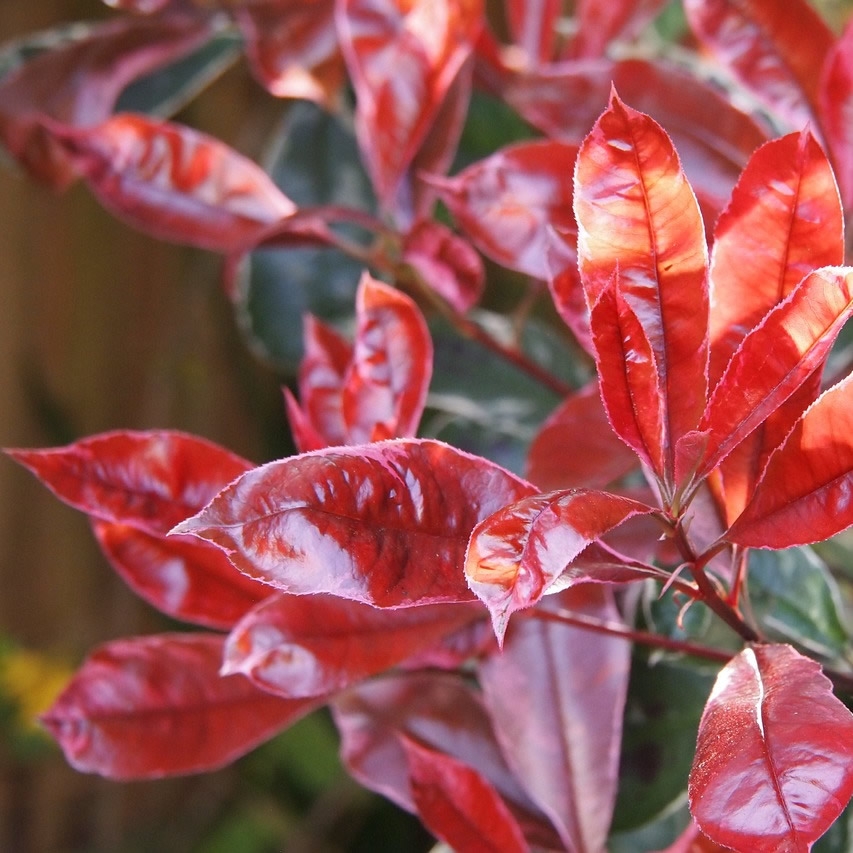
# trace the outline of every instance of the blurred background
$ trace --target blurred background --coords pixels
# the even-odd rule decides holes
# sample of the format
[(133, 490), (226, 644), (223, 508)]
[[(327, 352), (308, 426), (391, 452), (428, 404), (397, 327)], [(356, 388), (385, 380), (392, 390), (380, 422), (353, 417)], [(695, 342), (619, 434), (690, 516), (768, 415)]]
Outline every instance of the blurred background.
[[(5, 853), (245, 852), (427, 849), (430, 841), (412, 821), (349, 781), (338, 764), (334, 731), (326, 715), (315, 715), (228, 770), (195, 778), (122, 785), (75, 772), (32, 721), (90, 649), (109, 638), (168, 630), (175, 627), (135, 596), (115, 576), (96, 547), (84, 516), (61, 504), (31, 476), (5, 458), (0, 458), (0, 849)], [(51, 446), (114, 428), (175, 428), (202, 435), (258, 463), (284, 454), (289, 450), (278, 374), (248, 353), (220, 284), (220, 259), (213, 255), (161, 243), (132, 232), (101, 209), (82, 186), (58, 197), (4, 163), (0, 167), (0, 447)], [(261, 141), (281, 118), (283, 105), (266, 95), (238, 63), (178, 117), (257, 158)], [(0, 43), (67, 22), (108, 16), (110, 12), (99, 0), (1, 0)]]

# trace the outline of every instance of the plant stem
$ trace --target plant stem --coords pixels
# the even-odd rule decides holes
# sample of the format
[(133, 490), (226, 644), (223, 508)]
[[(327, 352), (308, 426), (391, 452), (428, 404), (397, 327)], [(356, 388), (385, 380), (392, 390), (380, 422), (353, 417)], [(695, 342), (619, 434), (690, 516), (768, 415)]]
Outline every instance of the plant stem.
[(670, 650), (717, 662), (726, 663), (733, 657), (733, 653), (687, 641), (678, 640), (650, 632), (630, 628), (620, 623), (596, 618), (562, 609), (552, 611), (541, 608), (537, 608), (526, 613), (523, 611), (518, 614), (547, 621), (553, 621), (587, 629), (595, 632), (618, 637), (652, 647)]
[(761, 637), (751, 626), (746, 623), (735, 608), (725, 599), (720, 594), (705, 571), (705, 567), (712, 557), (718, 552), (719, 548), (708, 549), (701, 557), (697, 556), (687, 537), (680, 519), (671, 521), (674, 540), (682, 556), (689, 565), (694, 581), (702, 594), (702, 601), (730, 627), (747, 642), (761, 641)]

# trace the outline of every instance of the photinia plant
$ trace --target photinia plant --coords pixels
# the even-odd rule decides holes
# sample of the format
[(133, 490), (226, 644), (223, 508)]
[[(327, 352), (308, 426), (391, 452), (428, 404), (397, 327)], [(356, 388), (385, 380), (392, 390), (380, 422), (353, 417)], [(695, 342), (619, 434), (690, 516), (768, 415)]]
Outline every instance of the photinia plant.
[[(853, 309), (853, 266), (845, 266), (845, 206), (850, 204), (850, 34), (837, 37), (806, 2), (684, 2), (694, 40), (731, 75), (726, 87), (707, 82), (697, 53), (647, 34), (662, 2), (579, 3), (567, 28), (561, 4), (506, 0), (499, 16), (474, 0), (129, 2), (123, 15), (18, 63), (0, 81), (0, 134), (9, 152), (34, 175), (59, 188), (79, 177), (112, 212), (153, 235), (224, 253), (226, 293), (251, 322), (263, 257), (341, 258), (357, 269), (348, 324), (306, 314), (301, 363), (283, 394), (297, 454), (257, 466), (206, 440), (175, 431), (113, 431), (48, 450), (7, 450), (64, 501), (87, 515), (106, 558), (136, 591), (161, 611), (206, 630), (111, 641), (91, 655), (42, 721), (76, 768), (118, 779), (143, 779), (219, 768), (322, 705), (332, 709), (347, 770), (360, 782), (416, 814), (436, 837), (458, 851), (807, 851), (834, 826), (853, 795), (853, 668), (840, 587), (814, 546), (853, 527), (853, 382), (843, 329)], [(351, 143), (363, 160), (363, 207), (295, 181), (295, 154), (277, 164), (295, 183), (292, 198), (261, 167), (216, 139), (162, 118), (113, 111), (127, 85), (211, 44), (230, 52), (237, 31), (257, 78), (277, 97), (311, 99), (347, 115), (347, 79), (355, 99)], [(451, 171), (482, 90), (525, 131)], [(509, 318), (482, 309), (489, 295), (515, 286), (524, 294)], [(494, 363), (517, 396), (490, 401), (480, 394)], [(747, 92), (762, 104), (753, 116), (735, 106)], [(312, 112), (309, 129), (331, 120)]]

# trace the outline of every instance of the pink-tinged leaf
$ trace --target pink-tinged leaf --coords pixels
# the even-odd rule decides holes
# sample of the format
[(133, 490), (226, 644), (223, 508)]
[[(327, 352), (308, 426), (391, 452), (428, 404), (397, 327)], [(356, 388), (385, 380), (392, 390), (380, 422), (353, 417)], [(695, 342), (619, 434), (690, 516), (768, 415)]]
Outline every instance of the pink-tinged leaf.
[(60, 189), (72, 181), (75, 173), (67, 153), (41, 123), (44, 118), (79, 127), (95, 125), (105, 120), (111, 114), (122, 91), (135, 80), (185, 56), (203, 44), (212, 33), (208, 16), (178, 12), (149, 19), (122, 18), (92, 25), (83, 37), (37, 55), (12, 72), (0, 82), (0, 138), (10, 152), (33, 176)]
[(554, 50), (558, 24), (562, 11), (562, 0), (506, 0), (505, 5), (510, 38), (514, 48), (520, 48), (524, 56), (526, 66), (535, 66), (541, 63), (547, 63), (554, 58)]
[(304, 430), (294, 413), (297, 405), (290, 395), (286, 395), (288, 410), (297, 446), (302, 452), (347, 443), (347, 433), (342, 407), (342, 393), (346, 374), (353, 357), (353, 346), (333, 328), (309, 315), (304, 319), (304, 354), (300, 363), (298, 381), (303, 418), (307, 426)]
[(577, 150), (576, 146), (548, 140), (513, 145), (477, 162), (452, 178), (431, 177), (429, 181), (450, 210), (459, 226), (485, 255), (505, 266), (542, 279), (548, 278), (546, 262), (549, 226), (564, 230), (575, 227), (572, 206), (572, 177)]
[(295, 596), (280, 594), (272, 596), (252, 610), (231, 632), (226, 646), (223, 673), (242, 673), (264, 690), (288, 698), (319, 696), (340, 690), (371, 675), (381, 672), (422, 651), (481, 616), (481, 609), (475, 605), (436, 605), (395, 610), (386, 610), (328, 595)]
[(123, 113), (94, 128), (77, 129), (51, 124), (49, 128), (75, 168), (82, 175), (99, 201), (120, 219), (154, 237), (222, 252), (237, 252), (251, 243), (267, 227), (291, 215), (297, 209), (258, 165), (216, 139), (182, 125)]
[(415, 806), (422, 821), (433, 834), (454, 849), (474, 853), (523, 853), (530, 850), (518, 823), (493, 786), (478, 772), (464, 763), (442, 753), (422, 746), (410, 738), (402, 736), (401, 741), (406, 757)]
[(228, 630), (260, 601), (273, 593), (268, 586), (252, 580), (236, 570), (221, 551), (194, 538), (158, 536), (130, 525), (93, 520), (93, 530), (100, 546), (112, 566), (127, 584), (141, 597), (167, 615), (213, 629)]
[[(567, 850), (594, 852), (604, 850), (617, 790), (622, 720), (630, 666), (630, 644), (625, 640), (593, 633), (556, 622), (529, 618), (517, 620), (508, 636), (503, 653), (489, 657), (479, 668), (486, 703), (494, 723), (497, 737), (510, 766), (531, 797), (553, 821)], [(548, 599), (540, 607), (560, 607), (599, 619), (620, 621), (609, 589), (596, 585), (585, 585)]]
[(403, 261), (415, 269), (424, 282), (443, 298), (458, 312), (464, 313), (477, 304), (482, 296), (485, 283), (485, 274), (481, 258), (470, 244), (441, 223), (421, 220), (403, 238)]
[(807, 130), (768, 142), (754, 153), (733, 191), (731, 201), (718, 220), (711, 257), (710, 277), (714, 296), (710, 316), (711, 355), (710, 378), (715, 385), (729, 360), (745, 335), (808, 274), (819, 267), (843, 264), (843, 211), (830, 164), (815, 138)]
[(395, 675), (362, 684), (332, 699), (331, 708), (341, 739), (341, 757), (350, 774), (362, 785), (385, 796), (404, 809), (416, 811), (408, 763), (402, 743), (402, 736), (459, 761), (474, 769), (494, 787), (519, 821), (528, 839), (547, 849), (558, 848), (558, 840), (542, 814), (532, 803), (509, 768), (494, 735), (493, 726), (480, 694), (458, 675), (422, 672)]
[(853, 110), (853, 21), (851, 21), (827, 55), (820, 81), (818, 115), (832, 159), (845, 207), (853, 206), (853, 124), (850, 117)]
[(788, 0), (784, 5), (774, 0), (685, 0), (684, 7), (690, 25), (697, 37), (749, 90), (781, 116), (794, 129), (799, 130), (807, 124), (817, 106), (819, 80), (823, 63), (834, 42), (833, 34), (807, 0)]
[(99, 520), (129, 525), (155, 535), (165, 534), (176, 524), (197, 512), (225, 485), (251, 468), (252, 464), (215, 444), (194, 436), (172, 431), (152, 431), (148, 432), (116, 431), (89, 437), (64, 447), (42, 450), (6, 450), (7, 454), (34, 473), (59, 499)]
[(195, 534), (220, 546), (241, 571), (287, 592), (299, 594), (325, 592), (382, 607), (401, 607), (473, 600), (463, 572), (466, 544), (476, 524), (503, 506), (532, 493), (535, 488), (495, 464), (433, 440), (401, 439), (359, 446), (335, 448), (273, 462), (247, 473), (217, 496), (201, 513), (177, 527), (174, 532)]
[(446, 635), (427, 649), (408, 658), (401, 664), (401, 668), (411, 671), (429, 669), (458, 670), (475, 659), (497, 651), (497, 642), (486, 614), (482, 613), (481, 618), (471, 622), (455, 632)]
[(248, 4), (235, 15), (244, 37), (247, 55), (253, 74), (270, 92), (278, 97), (310, 99), (329, 106), (333, 104), (345, 79), (344, 63), (339, 51), (334, 19), (335, 0), (265, 0)]
[(597, 381), (569, 396), (545, 421), (530, 445), (527, 461), (526, 477), (543, 491), (572, 488), (603, 488), (638, 466), (637, 457), (616, 436), (611, 428), (602, 404)]
[(413, 436), (417, 431), (425, 403), (432, 372), (433, 351), (431, 337), (424, 318), (414, 301), (406, 295), (364, 273), (358, 291), (356, 301), (356, 335), (352, 360), (345, 377), (342, 393), (342, 409), (348, 443), (357, 444), (392, 438)]
[[(575, 212), (578, 224), (578, 250), (581, 278), (593, 315), (604, 291), (616, 290), (616, 309), (623, 323), (628, 312), (650, 347), (654, 360), (635, 372), (634, 351), (626, 350), (627, 389), (632, 395), (648, 393), (649, 380), (660, 401), (663, 418), (658, 436), (648, 424), (642, 433), (655, 471), (668, 486), (673, 483), (676, 442), (685, 434), (694, 430), (705, 407), (707, 388), (708, 308), (707, 253), (701, 214), (669, 137), (651, 118), (624, 105), (614, 93), (608, 106), (579, 150), (575, 175)], [(600, 373), (603, 399), (608, 403), (611, 374)], [(609, 358), (596, 341), (597, 359)], [(645, 413), (635, 408), (629, 415), (642, 419)], [(608, 406), (611, 422), (615, 421), (613, 407)]]
[(573, 582), (563, 576), (574, 560), (588, 545), (633, 516), (653, 512), (651, 507), (633, 500), (604, 492), (585, 490), (571, 490), (531, 496), (502, 508), (476, 526), (472, 533), (466, 557), (465, 570), (470, 587), (489, 609), (497, 639), (502, 642), (509, 618), (514, 612), (532, 606), (550, 591), (554, 592)]
[(613, 84), (628, 103), (652, 116), (671, 135), (685, 172), (697, 195), (708, 223), (712, 223), (729, 198), (732, 188), (754, 149), (767, 140), (768, 135), (753, 118), (738, 109), (714, 86), (674, 65), (640, 60), (609, 61), (601, 60), (562, 63), (533, 72), (513, 74), (503, 85), (503, 97), (529, 122), (549, 136), (580, 144), (607, 104)]
[(114, 641), (103, 646), (90, 656), (62, 694), (41, 720), (62, 748), (69, 763), (77, 769), (117, 779), (146, 779), (201, 772), (224, 766), (296, 721), (321, 703), (316, 700), (286, 700), (261, 691), (242, 676), (219, 676), (224, 637), (204, 634), (173, 634)]
[(609, 0), (605, 3), (601, 0), (579, 0), (575, 17), (577, 32), (569, 44), (569, 54), (575, 58), (602, 58), (615, 41), (628, 40), (638, 33), (661, 9), (667, 0)]
[(398, 213), (397, 197), (401, 182), (427, 138), (449, 92), (471, 53), (482, 23), (482, 0), (389, 0), (381, 3), (376, 0), (344, 0), (337, 5), (337, 23), (341, 46), (357, 97), (356, 124), (357, 136), (380, 202), (388, 209)]
[(689, 782), (690, 809), (697, 824), (710, 839), (726, 847), (751, 853), (806, 853), (837, 818), (853, 794), (853, 715), (832, 693), (831, 683), (822, 673), (819, 664), (784, 645), (759, 645), (745, 649), (723, 668), (713, 688), (700, 723), (696, 752)]
[(728, 853), (731, 848), (721, 846), (703, 834), (693, 820), (673, 844), (657, 853)]
[(778, 549), (821, 541), (853, 525), (853, 377), (848, 377), (820, 396), (798, 421), (783, 443), (773, 452), (748, 504), (725, 535), (726, 539), (740, 545)]
[(836, 267), (819, 270), (809, 275), (742, 340), (712, 394), (699, 429), (704, 432), (708, 450), (696, 476), (703, 477), (774, 412), (821, 368), (839, 332), (853, 310), (853, 269)]

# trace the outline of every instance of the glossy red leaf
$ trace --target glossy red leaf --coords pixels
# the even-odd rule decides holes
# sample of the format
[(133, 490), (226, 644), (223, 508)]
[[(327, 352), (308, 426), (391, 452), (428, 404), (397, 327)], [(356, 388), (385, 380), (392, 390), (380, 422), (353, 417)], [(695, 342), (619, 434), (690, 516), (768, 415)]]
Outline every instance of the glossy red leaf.
[(781, 116), (794, 129), (799, 130), (808, 123), (817, 104), (818, 84), (823, 63), (834, 42), (832, 32), (806, 0), (788, 0), (783, 5), (774, 0), (685, 0), (684, 7), (689, 22), (695, 34), (740, 81)]
[(339, 50), (334, 20), (335, 0), (265, 0), (246, 4), (235, 15), (244, 37), (246, 53), (253, 73), (271, 93), (279, 97), (310, 99), (330, 106), (334, 103), (345, 80), (345, 67)]
[(759, 645), (743, 650), (720, 672), (702, 716), (689, 787), (691, 813), (702, 831), (717, 843), (745, 853), (806, 853), (835, 820), (853, 795), (853, 715), (832, 693), (831, 683), (822, 673), (819, 664), (784, 645)]
[(231, 632), (226, 646), (223, 673), (242, 673), (264, 690), (288, 698), (319, 696), (339, 690), (376, 673), (381, 672), (422, 651), (480, 616), (480, 609), (474, 605), (436, 605), (387, 611), (358, 602), (327, 595), (293, 596), (280, 594), (272, 596), (252, 610)]
[(43, 125), (43, 119), (48, 118), (68, 125), (82, 127), (101, 123), (111, 114), (122, 91), (135, 80), (185, 56), (203, 44), (212, 32), (208, 17), (179, 12), (146, 19), (123, 18), (92, 25), (83, 37), (46, 51), (30, 59), (0, 81), (0, 138), (10, 152), (32, 175), (57, 187), (65, 187), (75, 174), (68, 154)]
[(425, 748), (410, 738), (400, 737), (406, 757), (415, 806), (422, 821), (431, 832), (454, 849), (474, 853), (523, 853), (530, 849), (518, 823), (493, 786), (478, 772), (464, 763), (435, 750)]
[[(703, 225), (696, 200), (680, 166), (677, 154), (665, 132), (651, 118), (624, 105), (614, 93), (610, 104), (580, 148), (575, 175), (575, 212), (578, 223), (578, 250), (581, 278), (593, 316), (592, 327), (596, 336), (595, 313), (604, 292), (615, 291), (615, 299), (604, 322), (612, 324), (614, 307), (618, 318), (616, 329), (631, 321), (636, 327), (636, 347), (626, 351), (623, 370), (631, 403), (626, 411), (623, 392), (613, 396), (608, 391), (614, 373), (599, 371), (602, 394), (613, 426), (626, 417), (637, 421), (656, 474), (667, 484), (673, 484), (676, 442), (696, 427), (705, 405), (707, 384), (708, 308), (707, 257)], [(654, 406), (649, 423), (645, 409), (634, 402), (635, 395), (649, 394), (649, 384), (660, 400), (660, 416)], [(643, 352), (646, 341), (653, 359), (641, 365), (636, 354)], [(596, 340), (597, 361), (611, 357)]]
[(441, 223), (421, 220), (403, 238), (403, 261), (415, 269), (423, 281), (451, 305), (456, 311), (464, 313), (479, 302), (485, 286), (485, 272), (481, 258), (470, 244)]
[(493, 463), (433, 440), (402, 439), (359, 446), (335, 448), (273, 462), (249, 472), (218, 495), (202, 512), (177, 527), (174, 532), (195, 534), (220, 546), (239, 569), (282, 590), (296, 594), (326, 592), (386, 608), (472, 600), (463, 572), (465, 548), (474, 526), (497, 509), (535, 491), (532, 486)]
[(575, 146), (556, 141), (547, 140), (513, 145), (477, 162), (452, 178), (430, 177), (430, 182), (452, 213), (459, 226), (483, 253), (504, 266), (544, 279), (550, 274), (546, 262), (549, 226), (564, 229), (573, 228), (572, 193), (572, 177), (577, 150)]
[(665, 6), (665, 0), (609, 0), (605, 3), (600, 0), (579, 0), (575, 16), (576, 34), (569, 44), (570, 56), (577, 58), (596, 58), (604, 56), (614, 42), (629, 40)]
[(285, 398), (294, 439), (299, 450), (303, 452), (346, 443), (347, 434), (342, 407), (342, 394), (346, 373), (353, 358), (353, 346), (333, 328), (308, 314), (304, 320), (304, 354), (299, 367), (299, 380), (300, 404), (286, 391)]
[(853, 99), (853, 21), (851, 21), (826, 56), (818, 94), (818, 110), (819, 122), (832, 157), (835, 172), (840, 186), (845, 207), (853, 206), (853, 129), (849, 120)]
[(743, 338), (712, 394), (699, 428), (704, 434), (708, 449), (697, 476), (703, 477), (774, 412), (821, 368), (841, 328), (853, 311), (853, 268), (824, 268), (809, 275), (754, 329)]
[(159, 536), (126, 524), (93, 520), (93, 530), (100, 546), (113, 568), (138, 595), (167, 615), (213, 629), (228, 630), (254, 606), (273, 592), (269, 587), (247, 577), (235, 569), (220, 550), (191, 537)]
[(831, 167), (824, 153), (810, 132), (804, 131), (768, 142), (754, 153), (733, 191), (731, 200), (716, 224), (710, 272), (714, 297), (710, 317), (711, 353), (711, 382), (716, 383), (744, 336), (808, 274), (818, 267), (843, 264), (843, 211)]
[(77, 770), (96, 773), (116, 779), (146, 779), (208, 771), (228, 764), (317, 707), (317, 700), (285, 700), (261, 691), (243, 676), (219, 676), (224, 637), (204, 634), (172, 634), (113, 641), (93, 653), (41, 721), (58, 741), (68, 760)]
[(402, 736), (459, 761), (474, 769), (496, 789), (519, 821), (528, 839), (549, 850), (560, 845), (544, 817), (528, 798), (510, 769), (495, 738), (493, 726), (480, 694), (457, 675), (421, 672), (393, 675), (357, 686), (333, 699), (331, 708), (341, 739), (341, 757), (350, 774), (362, 785), (385, 796), (404, 809), (416, 811), (407, 757), (402, 744)]
[(649, 506), (618, 495), (590, 490), (571, 490), (528, 497), (502, 508), (476, 526), (472, 533), (466, 556), (465, 571), (470, 587), (488, 607), (499, 642), (503, 640), (509, 618), (515, 612), (535, 604), (544, 595), (572, 584), (573, 580), (563, 576), (575, 558), (590, 544), (631, 517), (654, 511)]
[(254, 241), (265, 228), (290, 215), (297, 209), (259, 166), (220, 141), (185, 126), (123, 113), (94, 128), (76, 129), (50, 125), (51, 132), (64, 149), (75, 169), (84, 177), (93, 193), (108, 210), (130, 225), (158, 238), (222, 252), (237, 252)]
[(199, 510), (225, 485), (252, 467), (251, 463), (213, 443), (197, 437), (174, 431), (116, 431), (89, 437), (64, 447), (42, 450), (7, 449), (7, 454), (30, 470), (64, 502), (99, 520), (129, 525), (155, 535), (165, 534), (176, 524)]
[(754, 149), (767, 140), (768, 135), (753, 118), (738, 109), (713, 85), (674, 65), (633, 59), (615, 62), (606, 60), (559, 63), (547, 68), (511, 75), (504, 85), (503, 96), (526, 120), (546, 134), (574, 144), (580, 144), (607, 104), (613, 84), (626, 101), (654, 118), (673, 139), (684, 169), (699, 199), (708, 223), (712, 223), (729, 198), (732, 188)]
[(770, 548), (783, 548), (825, 540), (853, 524), (853, 502), (850, 497), (853, 480), (853, 376), (828, 390), (807, 410), (784, 441), (771, 455), (749, 503), (725, 535), (727, 540), (741, 545)]
[[(630, 644), (622, 639), (593, 633), (556, 622), (526, 618), (514, 623), (502, 654), (488, 657), (479, 668), (481, 683), (499, 742), (510, 766), (531, 797), (553, 821), (567, 850), (596, 852), (605, 849), (617, 788), (623, 712), (630, 666)], [(609, 589), (596, 585), (585, 585), (550, 598), (539, 607), (559, 607), (607, 621), (620, 621)]]
[(431, 378), (433, 353), (432, 341), (424, 318), (412, 298), (364, 273), (362, 277), (356, 300), (356, 335), (352, 360), (347, 371), (342, 390), (342, 409), (348, 443), (357, 444), (397, 437), (411, 437), (417, 432)]
[(620, 279), (614, 276), (614, 286), (602, 292), (595, 303), (590, 306), (590, 326), (592, 345), (597, 367), (601, 397), (612, 429), (652, 472), (663, 478), (668, 471), (675, 472), (675, 453), (666, 453), (669, 446), (666, 424), (665, 400), (659, 388), (660, 368), (651, 344), (636, 314), (621, 292)]
[(638, 461), (635, 454), (617, 437), (611, 428), (602, 404), (597, 382), (593, 382), (570, 396), (546, 419), (531, 443), (528, 453), (526, 477), (544, 491), (572, 488), (603, 488), (635, 468)]
[(388, 209), (405, 215), (397, 201), (400, 184), (439, 115), (444, 100), (469, 57), (482, 23), (482, 0), (391, 0), (381, 3), (376, 0), (343, 0), (337, 7), (337, 22), (340, 42), (357, 98), (356, 133), (380, 202)]

